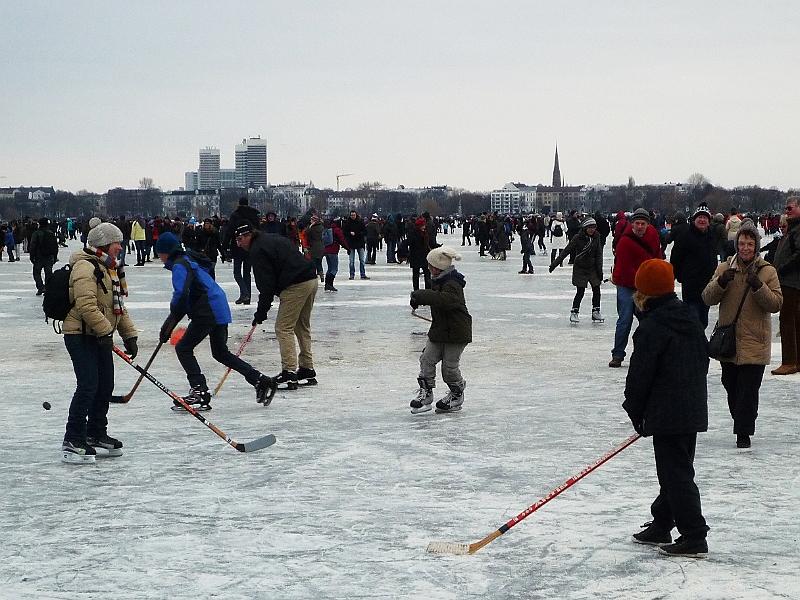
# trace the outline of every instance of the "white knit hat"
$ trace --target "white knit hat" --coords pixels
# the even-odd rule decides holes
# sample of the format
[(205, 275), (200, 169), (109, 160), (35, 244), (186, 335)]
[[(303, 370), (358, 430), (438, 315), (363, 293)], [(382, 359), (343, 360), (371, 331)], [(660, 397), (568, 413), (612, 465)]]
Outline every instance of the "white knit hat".
[(87, 236), (87, 243), (94, 248), (98, 248), (109, 245), (115, 242), (121, 243), (123, 240), (123, 235), (120, 229), (111, 223), (101, 223), (90, 230)]
[(102, 223), (102, 220), (98, 217), (92, 217), (89, 221), (89, 228), (91, 229)]
[(432, 250), (428, 253), (426, 258), (428, 263), (440, 270), (444, 270), (451, 266), (453, 260), (461, 260), (461, 255), (455, 250), (448, 247), (442, 246)]

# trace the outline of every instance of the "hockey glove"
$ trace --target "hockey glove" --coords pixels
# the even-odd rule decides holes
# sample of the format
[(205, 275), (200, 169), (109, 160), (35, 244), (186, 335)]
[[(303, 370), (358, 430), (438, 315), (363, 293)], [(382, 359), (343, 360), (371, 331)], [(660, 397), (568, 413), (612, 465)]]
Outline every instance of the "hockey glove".
[(168, 342), (176, 323), (171, 317), (168, 317), (162, 325), (160, 330), (159, 339), (160, 343), (164, 344)]
[(114, 345), (113, 334), (114, 333), (98, 337), (97, 340), (98, 345), (101, 349), (111, 351)]
[(419, 303), (413, 295), (411, 296), (410, 301), (410, 305), (412, 309), (412, 310), (416, 310), (419, 306)]
[(252, 322), (252, 326), (254, 326), (262, 324), (267, 318), (267, 313), (265, 312), (263, 313), (259, 311), (255, 311), (254, 318)]
[(554, 270), (555, 270), (556, 266), (555, 264), (551, 264), (548, 269), (551, 274)]
[(631, 421), (634, 429), (639, 435), (644, 435), (644, 424), (643, 419), (631, 417)]
[(138, 337), (133, 337), (123, 340), (125, 349), (125, 353), (133, 360), (137, 356), (138, 352)]

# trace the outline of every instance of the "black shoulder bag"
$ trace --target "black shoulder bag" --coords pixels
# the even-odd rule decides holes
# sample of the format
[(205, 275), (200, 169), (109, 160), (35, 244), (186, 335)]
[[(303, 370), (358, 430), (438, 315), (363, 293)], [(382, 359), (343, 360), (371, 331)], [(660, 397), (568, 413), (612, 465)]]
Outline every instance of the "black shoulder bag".
[(732, 323), (721, 327), (718, 320), (715, 326), (712, 335), (709, 341), (709, 357), (719, 360), (722, 359), (733, 358), (736, 354), (736, 325), (748, 292), (750, 291), (750, 286), (748, 285), (740, 303), (735, 317)]

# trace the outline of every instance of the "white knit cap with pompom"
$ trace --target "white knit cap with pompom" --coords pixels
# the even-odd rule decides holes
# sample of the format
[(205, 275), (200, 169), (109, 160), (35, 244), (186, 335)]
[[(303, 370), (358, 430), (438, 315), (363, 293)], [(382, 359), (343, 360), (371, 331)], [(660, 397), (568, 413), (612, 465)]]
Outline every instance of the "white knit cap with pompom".
[(103, 221), (98, 217), (92, 217), (89, 221), (89, 228), (92, 229), (101, 223)]
[(427, 262), (438, 269), (444, 270), (451, 266), (453, 260), (460, 261), (462, 257), (455, 249), (443, 246), (441, 246), (430, 251), (427, 256)]

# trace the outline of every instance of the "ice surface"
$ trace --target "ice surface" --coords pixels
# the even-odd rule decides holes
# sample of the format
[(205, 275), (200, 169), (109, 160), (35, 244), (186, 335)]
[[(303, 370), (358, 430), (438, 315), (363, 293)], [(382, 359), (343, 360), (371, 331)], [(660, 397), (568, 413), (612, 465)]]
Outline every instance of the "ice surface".
[[(709, 373), (710, 432), (699, 435), (696, 468), (709, 533), (709, 560), (661, 558), (654, 549), (630, 543), (630, 537), (647, 519), (657, 488), (650, 440), (640, 440), (471, 557), (426, 554), (428, 542), (477, 543), (633, 433), (621, 405), (626, 368), (608, 369), (616, 315), (613, 285), (603, 285), (604, 325), (590, 323), (590, 293), (584, 299), (579, 326), (567, 322), (572, 295), (569, 266), (548, 275), (546, 257), (533, 257), (536, 275), (521, 275), (517, 242), (505, 263), (480, 257), (472, 245), (458, 266), (467, 278), (466, 296), (474, 321), (474, 341), (463, 354), (462, 369), (469, 384), (461, 413), (411, 415), (407, 403), (415, 396), (418, 361), (428, 324), (409, 313), (410, 268), (394, 265), (368, 266), (369, 281), (348, 281), (344, 253), (335, 294), (319, 292), (313, 315), (315, 365), (321, 385), (278, 394), (267, 409), (255, 403), (253, 388), (233, 372), (204, 416), (237, 442), (275, 433), (278, 443), (256, 453), (240, 454), (191, 416), (169, 411), (170, 398), (145, 380), (128, 405), (111, 405), (109, 433), (125, 442), (125, 456), (86, 466), (63, 465), (58, 455), (75, 378), (62, 340), (44, 321), (27, 262), (0, 263), (0, 376), (4, 414), (0, 454), (0, 598), (99, 598), (132, 599), (515, 598), (755, 599), (800, 597), (799, 482), (797, 385), (800, 376), (765, 377), (752, 452), (737, 451), (716, 362)], [(128, 268), (130, 313), (140, 331), (138, 363), (145, 364), (155, 346), (171, 293), (168, 272), (156, 264)], [(242, 356), (270, 375), (280, 370), (272, 312)], [(171, 347), (164, 346), (150, 371), (169, 388), (183, 394), (189, 388)], [(230, 346), (235, 351), (248, 331), (254, 307), (233, 306)], [(212, 388), (225, 373), (204, 344), (198, 356)], [(138, 374), (118, 359), (116, 393), (128, 393)], [(218, 266), (218, 278), (232, 301), (237, 295), (229, 264)], [(460, 248), (460, 235), (439, 238)], [(773, 364), (779, 364), (780, 344), (773, 344)]]

